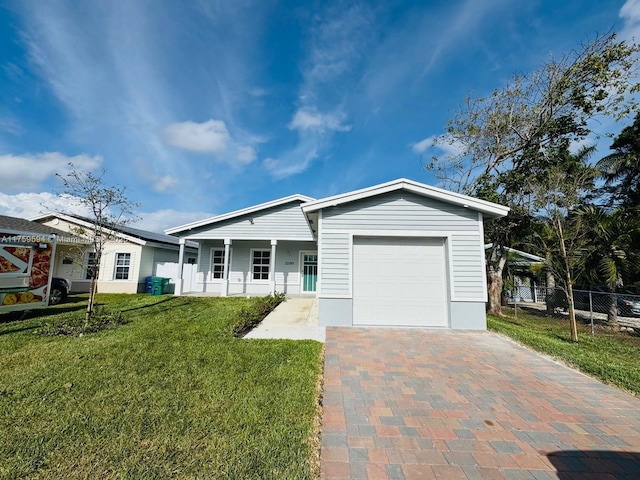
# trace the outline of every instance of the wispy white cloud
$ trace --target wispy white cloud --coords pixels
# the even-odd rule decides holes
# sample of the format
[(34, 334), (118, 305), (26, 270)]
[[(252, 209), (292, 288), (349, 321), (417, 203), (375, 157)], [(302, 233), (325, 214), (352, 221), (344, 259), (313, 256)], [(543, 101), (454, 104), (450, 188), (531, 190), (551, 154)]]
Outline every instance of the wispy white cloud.
[(212, 212), (188, 211), (186, 212), (173, 209), (164, 209), (155, 211), (138, 213), (140, 220), (131, 225), (132, 227), (158, 233), (162, 233), (169, 228), (193, 222), (214, 216)]
[(297, 106), (288, 127), (298, 133), (297, 143), (291, 149), (275, 157), (267, 158), (263, 163), (266, 170), (275, 178), (282, 178), (301, 173), (310, 167), (313, 162), (331, 147), (333, 137), (340, 132), (349, 132), (352, 128), (343, 105), (346, 94), (345, 85), (353, 82), (352, 75), (359, 70), (364, 58), (365, 47), (369, 38), (373, 15), (371, 8), (364, 1), (347, 5), (340, 3), (326, 4), (322, 12), (312, 18), (308, 41), (304, 45), (306, 53), (301, 65), (303, 80), (300, 85)]
[(439, 153), (447, 157), (455, 157), (463, 154), (465, 150), (465, 146), (460, 142), (454, 140), (446, 135), (432, 135), (418, 142), (411, 144), (412, 150), (416, 153), (422, 155), (428, 150), (433, 149), (437, 150)]
[(157, 192), (162, 193), (173, 190), (179, 183), (178, 179), (168, 174), (164, 175), (161, 175), (154, 171), (152, 163), (148, 162), (141, 158), (137, 158), (133, 161), (137, 168), (140, 177), (151, 184), (153, 190)]
[(50, 179), (57, 173), (63, 175), (70, 170), (69, 163), (79, 170), (90, 171), (100, 166), (103, 157), (97, 156), (78, 155), (70, 157), (58, 152), (45, 152), (47, 153), (16, 155), (0, 155), (0, 170), (2, 174), (0, 178), (0, 189), (6, 192), (26, 191), (40, 188), (43, 182)]
[[(28, 219), (47, 212), (56, 211), (85, 216), (89, 214), (87, 207), (81, 204), (79, 199), (65, 195), (59, 195), (48, 192), (32, 193), (21, 193), (13, 195), (0, 193), (0, 214)], [(163, 209), (149, 212), (138, 212), (139, 221), (130, 225), (133, 227), (163, 234), (165, 229), (199, 220), (213, 216), (211, 212), (190, 211), (186, 212), (173, 209)]]
[(237, 160), (241, 163), (247, 164), (253, 162), (257, 157), (257, 153), (254, 147), (250, 146), (241, 146), (237, 148)]
[(462, 2), (445, 2), (443, 7), (416, 9), (414, 14), (399, 20), (399, 24), (370, 52), (369, 58), (360, 88), (363, 94), (362, 103), (372, 111), (377, 110), (380, 106), (395, 101), (399, 92), (409, 93), (413, 89), (418, 89), (423, 85), (425, 76), (455, 58), (454, 53), (459, 48), (469, 49), (469, 41), (476, 42), (475, 38), (480, 30), (488, 28), (490, 19), (503, 17), (495, 13), (508, 9), (510, 4), (509, 0), (466, 0)]
[(370, 7), (364, 2), (350, 4), (346, 7), (342, 4), (330, 5), (322, 15), (316, 16), (312, 30), (312, 35), (306, 67), (303, 72), (306, 80), (306, 87), (312, 90), (315, 85), (334, 81), (349, 71), (357, 67), (358, 60), (365, 55), (367, 42), (371, 32), (373, 13)]
[(88, 215), (87, 208), (83, 206), (74, 198), (67, 195), (58, 195), (54, 193), (47, 192), (33, 193), (21, 193), (13, 195), (0, 193), (0, 213), (4, 215), (12, 216), (20, 218), (30, 218), (43, 213), (53, 211), (62, 211), (79, 215)]
[(424, 153), (427, 149), (433, 146), (433, 142), (435, 138), (435, 136), (430, 136), (418, 142), (412, 144), (412, 149), (415, 153), (420, 154)]
[(279, 179), (298, 174), (308, 169), (311, 164), (319, 155), (319, 151), (322, 146), (319, 139), (314, 136), (303, 136), (294, 149), (290, 150), (280, 157), (276, 158), (269, 157), (263, 161), (263, 166), (273, 178)]
[(202, 123), (189, 121), (178, 123), (172, 123), (164, 128), (164, 140), (170, 145), (186, 150), (199, 153), (218, 153), (226, 150), (231, 137), (224, 122), (217, 120), (211, 119)]
[[(199, 192), (207, 186), (200, 179), (210, 159), (219, 159), (237, 166), (218, 173), (218, 178), (232, 178), (257, 157), (255, 136), (244, 124), (243, 111), (265, 91), (256, 89), (251, 70), (253, 51), (262, 45), (254, 41), (264, 9), (259, 6), (214, 6), (209, 2), (193, 3), (190, 8), (164, 1), (154, 9), (145, 1), (136, 0), (79, 6), (66, 0), (51, 0), (44, 4), (37, 2), (17, 2), (15, 9), (22, 21), (20, 34), (30, 59), (30, 75), (37, 76), (48, 87), (64, 113), (66, 139), (78, 145), (90, 145), (109, 161), (109, 170), (115, 170), (135, 158), (153, 159), (155, 179), (143, 178), (157, 190), (171, 190), (178, 194)], [(202, 124), (177, 124), (180, 120), (193, 118), (216, 119)], [(169, 130), (170, 142), (166, 141), (164, 128), (172, 125), (177, 131)], [(207, 154), (202, 158), (194, 158), (194, 153)], [(137, 178), (129, 178), (129, 183), (135, 185)], [(21, 74), (19, 70), (11, 68), (13, 74)]]
[(620, 9), (619, 13), (619, 17), (623, 19), (624, 23), (621, 33), (622, 38), (627, 39), (635, 39), (636, 41), (640, 41), (640, 0), (627, 0)]
[(15, 136), (23, 135), (24, 129), (18, 120), (14, 118), (7, 117), (5, 118), (0, 118), (0, 131), (7, 132)]
[(486, 0), (479, 2), (476, 0), (466, 0), (462, 6), (455, 5), (454, 15), (449, 22), (443, 23), (443, 29), (438, 29), (435, 45), (429, 49), (428, 58), (426, 63), (423, 68), (423, 73), (428, 73), (441, 59), (444, 54), (451, 49), (462, 44), (461, 40), (468, 37), (479, 28), (485, 27), (485, 18), (508, 3), (508, 0)]
[(257, 156), (254, 147), (246, 145), (238, 145), (230, 134), (224, 121), (211, 119), (202, 123), (190, 121), (170, 124), (163, 129), (163, 139), (168, 144), (181, 149), (201, 154), (211, 154), (220, 159), (243, 164), (251, 163)]
[(344, 114), (332, 113), (323, 114), (314, 109), (308, 109), (304, 108), (297, 111), (289, 125), (289, 129), (302, 130), (309, 130), (321, 132), (328, 130), (341, 131), (345, 132), (351, 130), (352, 126), (343, 124)]

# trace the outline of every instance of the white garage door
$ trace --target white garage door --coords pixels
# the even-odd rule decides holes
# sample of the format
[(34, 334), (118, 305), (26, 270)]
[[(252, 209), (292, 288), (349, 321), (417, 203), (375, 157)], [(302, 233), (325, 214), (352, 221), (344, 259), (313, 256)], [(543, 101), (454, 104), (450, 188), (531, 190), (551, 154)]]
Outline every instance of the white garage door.
[(447, 327), (445, 259), (443, 238), (436, 238), (354, 237), (353, 254), (353, 325), (378, 325)]

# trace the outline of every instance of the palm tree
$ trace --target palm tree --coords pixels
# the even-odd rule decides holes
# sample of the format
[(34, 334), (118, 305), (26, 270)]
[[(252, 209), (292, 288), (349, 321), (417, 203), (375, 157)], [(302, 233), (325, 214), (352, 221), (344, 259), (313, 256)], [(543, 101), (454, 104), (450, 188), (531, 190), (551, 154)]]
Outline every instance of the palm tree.
[(640, 259), (637, 252), (634, 239), (640, 232), (640, 222), (637, 217), (624, 208), (618, 208), (611, 210), (598, 206), (587, 206), (580, 209), (579, 213), (584, 219), (592, 233), (589, 238), (588, 251), (585, 264), (586, 268), (586, 277), (593, 283), (602, 283), (614, 293), (611, 297), (608, 313), (608, 321), (612, 326), (617, 326), (617, 300), (615, 296), (615, 292), (623, 288), (625, 278), (640, 265)]
[(610, 148), (614, 152), (598, 161), (596, 165), (602, 177), (605, 181), (605, 193), (609, 194), (611, 203), (628, 208), (640, 208), (640, 113), (638, 113), (632, 125), (624, 128), (613, 142)]

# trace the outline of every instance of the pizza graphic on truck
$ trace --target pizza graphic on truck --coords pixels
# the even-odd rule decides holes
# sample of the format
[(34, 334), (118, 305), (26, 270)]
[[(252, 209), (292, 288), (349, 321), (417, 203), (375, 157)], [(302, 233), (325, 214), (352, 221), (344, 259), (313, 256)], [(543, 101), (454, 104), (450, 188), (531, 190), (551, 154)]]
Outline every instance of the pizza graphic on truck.
[(54, 258), (56, 245), (56, 237), (52, 235), (4, 230), (0, 234), (0, 312), (7, 311), (29, 309), (47, 305), (52, 275), (52, 263)]

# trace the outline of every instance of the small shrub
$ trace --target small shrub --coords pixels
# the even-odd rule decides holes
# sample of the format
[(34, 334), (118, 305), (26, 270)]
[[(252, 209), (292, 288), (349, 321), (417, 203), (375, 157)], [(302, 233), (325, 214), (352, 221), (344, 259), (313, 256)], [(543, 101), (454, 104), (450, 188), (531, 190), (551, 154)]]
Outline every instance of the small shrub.
[(52, 321), (46, 323), (36, 333), (45, 336), (77, 336), (114, 328), (127, 323), (122, 311), (112, 310), (98, 305), (94, 310), (88, 324), (85, 320), (85, 311), (70, 312), (56, 316)]
[(242, 308), (238, 314), (238, 319), (232, 328), (232, 332), (235, 337), (242, 337), (254, 328), (271, 312), (281, 303), (287, 299), (285, 293), (276, 292), (273, 294), (259, 298), (253, 306), (249, 308)]

